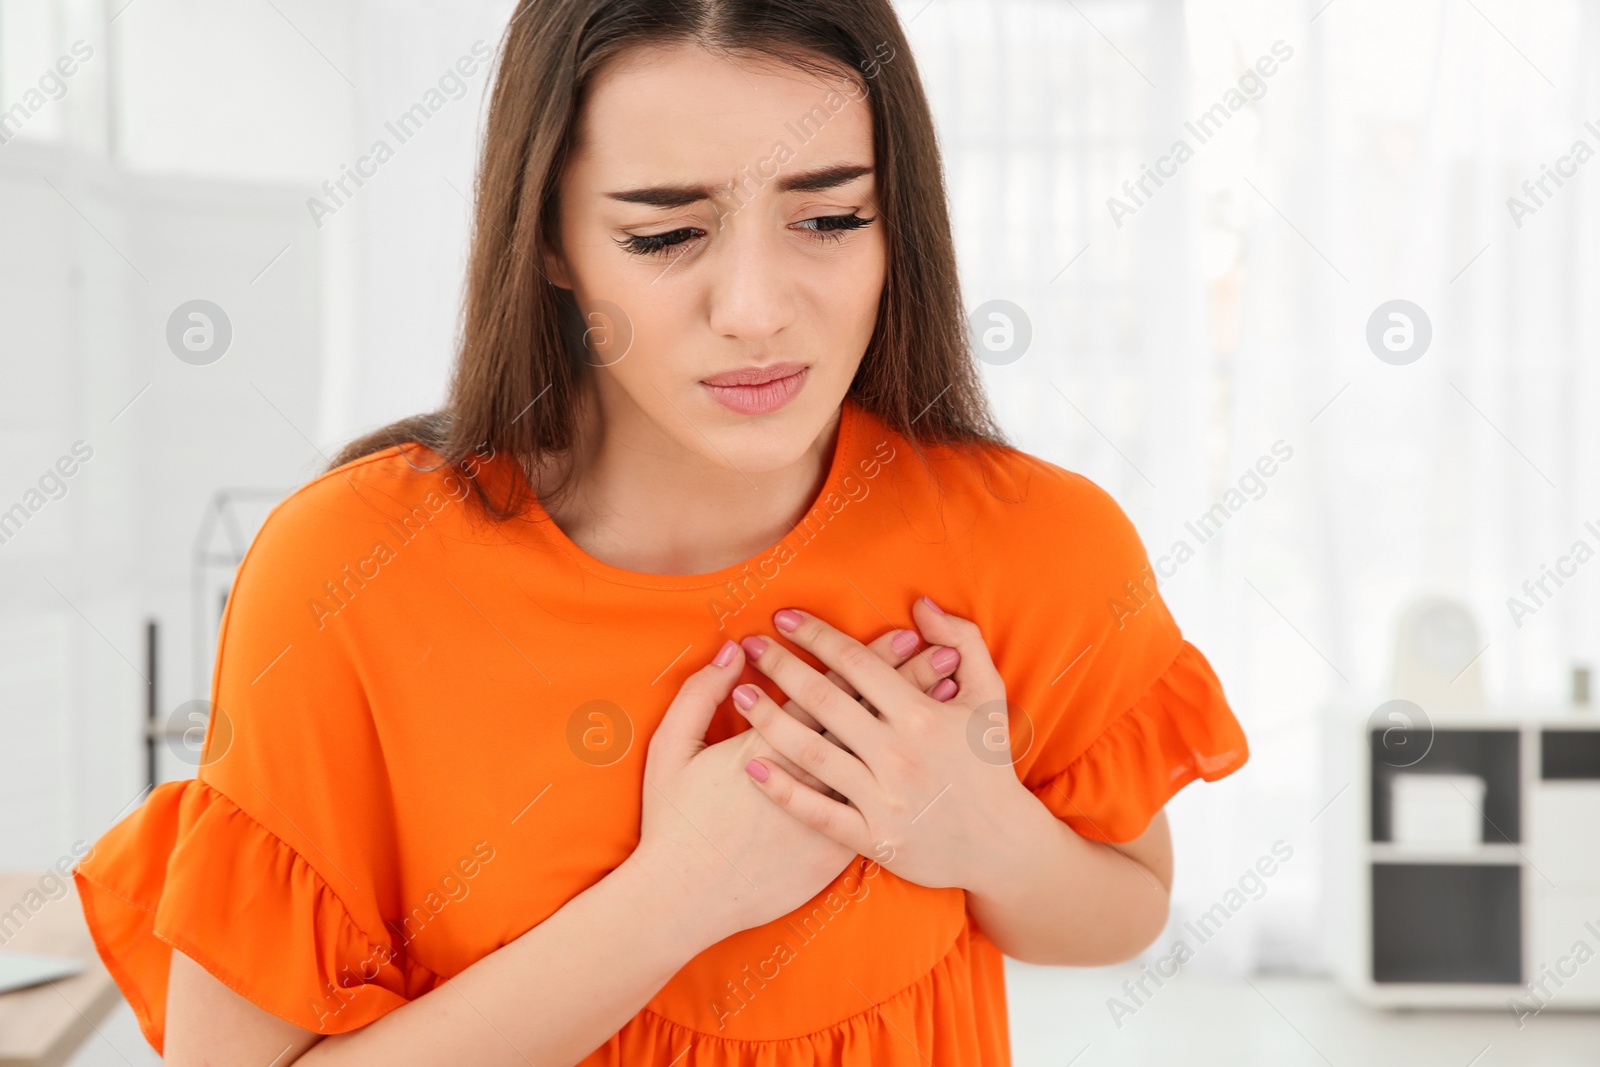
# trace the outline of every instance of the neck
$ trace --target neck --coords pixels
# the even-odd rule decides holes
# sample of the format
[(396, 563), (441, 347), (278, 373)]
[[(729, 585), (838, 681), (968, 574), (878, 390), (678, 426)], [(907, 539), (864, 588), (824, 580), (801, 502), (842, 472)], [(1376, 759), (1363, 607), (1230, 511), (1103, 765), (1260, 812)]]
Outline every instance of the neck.
[(547, 510), (562, 532), (587, 554), (608, 565), (649, 574), (704, 574), (732, 566), (774, 545), (795, 526), (819, 493), (830, 469), (841, 413), (835, 412), (815, 441), (793, 464), (761, 472), (740, 471), (716, 463), (674, 441), (630, 401), (598, 403), (591, 394), (579, 407), (579, 434), (573, 451), (576, 470), (571, 492)]

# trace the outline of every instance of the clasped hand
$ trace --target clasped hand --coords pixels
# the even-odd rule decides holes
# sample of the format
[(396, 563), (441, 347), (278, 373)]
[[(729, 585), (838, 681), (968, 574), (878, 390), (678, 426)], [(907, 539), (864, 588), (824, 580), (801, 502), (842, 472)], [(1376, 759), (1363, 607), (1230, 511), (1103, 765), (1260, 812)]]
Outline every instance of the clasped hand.
[(944, 613), (924, 596), (913, 606), (913, 619), (925, 641), (953, 649), (960, 659), (954, 669), (955, 695), (944, 701), (922, 691), (864, 645), (811, 614), (787, 608), (774, 613), (776, 629), (848, 682), (872, 710), (775, 640), (754, 634), (740, 642), (751, 664), (769, 677), (826, 735), (781, 707), (758, 686), (746, 684), (733, 689), (733, 703), (776, 752), (837, 795), (830, 795), (801, 781), (771, 759), (751, 759), (745, 769), (764, 794), (796, 819), (911, 882), (927, 886), (974, 888), (993, 865), (989, 856), (1006, 841), (1005, 828), (1019, 824), (1019, 805), (1038, 803), (1017, 778), (1008, 750), (995, 759), (994, 738), (1008, 738), (1005, 686), (974, 622)]

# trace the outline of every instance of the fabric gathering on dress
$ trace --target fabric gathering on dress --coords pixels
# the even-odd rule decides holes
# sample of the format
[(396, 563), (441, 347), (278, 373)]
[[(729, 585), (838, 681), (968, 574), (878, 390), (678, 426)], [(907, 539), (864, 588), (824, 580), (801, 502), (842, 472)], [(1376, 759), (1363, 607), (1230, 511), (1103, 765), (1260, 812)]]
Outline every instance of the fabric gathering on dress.
[[(1247, 741), (1206, 658), (1183, 637), (1159, 594), (1138, 534), (1112, 497), (1086, 478), (1012, 448), (925, 447), (924, 456), (853, 398), (845, 399), (825, 484), (802, 520), (771, 550), (709, 575), (657, 575), (622, 570), (584, 554), (537, 504), (499, 524), (476, 512), (471, 481), (418, 445), (390, 447), (314, 479), (272, 509), (240, 566), (222, 618), (204, 749), (196, 778), (163, 783), (100, 838), (74, 875), (94, 943), (154, 1049), (163, 1051), (170, 953), (177, 948), (253, 1004), (304, 1029), (331, 1035), (369, 1025), (531, 929), (620, 864), (638, 844), (646, 744), (682, 683), (731, 637), (774, 635), (773, 611), (800, 607), (863, 641), (912, 624), (911, 605), (920, 594), (978, 624), (1006, 686), (1012, 763), (1022, 783), (1077, 834), (1102, 843), (1130, 841), (1184, 784), (1227, 776), (1247, 762)], [(860, 855), (796, 912), (717, 942), (690, 961), (584, 1065), (921, 1067), (1010, 1063), (1002, 956), (969, 915), (962, 890), (913, 885)], [(509, 456), (488, 456), (470, 475), (492, 491), (517, 474)], [(749, 726), (725, 701), (706, 736), (712, 744)], [(786, 699), (772, 682), (747, 665), (741, 678)]]

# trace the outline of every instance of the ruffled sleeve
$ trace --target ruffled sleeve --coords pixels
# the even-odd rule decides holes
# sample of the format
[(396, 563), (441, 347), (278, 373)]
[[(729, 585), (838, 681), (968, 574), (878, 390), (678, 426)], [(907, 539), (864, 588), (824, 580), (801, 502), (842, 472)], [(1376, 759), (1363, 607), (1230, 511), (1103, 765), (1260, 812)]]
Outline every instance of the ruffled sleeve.
[[(996, 652), (1007, 668), (1013, 749), (1022, 782), (1055, 814), (1082, 836), (1104, 842), (1124, 842), (1139, 836), (1166, 802), (1191, 780), (1217, 781), (1241, 767), (1249, 756), (1245, 735), (1227, 702), (1218, 677), (1199, 649), (1185, 640), (1159, 592), (1159, 581), (1133, 524), (1112, 497), (1088, 479), (1030, 456), (1026, 492), (1010, 536), (1008, 560), (1027, 560), (1026, 582), (1009, 581), (1008, 608), (1020, 633), (1040, 636)], [(1010, 677), (1025, 678), (1029, 684), (1012, 690)]]
[(352, 631), (363, 605), (348, 562), (371, 553), (371, 532), (336, 516), (349, 508), (353, 484), (337, 473), (304, 486), (272, 511), (243, 559), (229, 596), (219, 635), (209, 718), (195, 778), (164, 783), (103, 835), (73, 871), (80, 901), (98, 952), (133, 1009), (146, 1040), (163, 1052), (170, 953), (176, 948), (255, 1005), (304, 1029), (329, 1035), (359, 1028), (433, 987), (438, 978), (408, 958), (402, 938), (392, 938), (384, 917), (402, 910), (391, 786)]
[(1122, 842), (1136, 838), (1173, 795), (1194, 780), (1216, 781), (1244, 765), (1249, 751), (1243, 731), (1226, 702), (1219, 679), (1198, 649), (1185, 640), (1164, 673), (1062, 771), (1032, 789), (1042, 802), (1081, 836), (1105, 842)]
[(163, 1051), (167, 980), (173, 948), (183, 952), (244, 998), (307, 1030), (332, 1034), (363, 1026), (431, 987), (431, 980), (357, 926), (341, 899), (306, 860), (205, 781), (191, 779), (161, 784), (136, 811), (104, 835), (75, 871), (77, 891), (99, 953), (129, 1002), (145, 1037), (158, 1052)]

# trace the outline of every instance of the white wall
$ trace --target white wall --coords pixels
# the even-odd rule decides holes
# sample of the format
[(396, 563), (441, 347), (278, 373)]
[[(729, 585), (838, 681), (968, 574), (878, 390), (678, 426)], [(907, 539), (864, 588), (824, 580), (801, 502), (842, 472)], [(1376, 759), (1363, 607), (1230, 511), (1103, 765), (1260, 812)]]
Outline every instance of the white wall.
[[(197, 696), (189, 633), (191, 554), (205, 504), (218, 489), (242, 486), (284, 491), (311, 473), (319, 457), (297, 428), (315, 427), (321, 411), (320, 261), (291, 247), (262, 274), (287, 237), (307, 246), (310, 228), (294, 190), (270, 186), (128, 174), (73, 149), (17, 141), (0, 152), (0, 203), (6, 204), (8, 240), (0, 244), (0, 309), (6, 389), (0, 395), (0, 438), (13, 460), (0, 474), (0, 509), (24, 502), (44, 471), (81, 439), (93, 455), (0, 548), (1, 624), (19, 638), (0, 642), (0, 707), (9, 731), (0, 759), (0, 867), (29, 867), (52, 862), (78, 837), (93, 837), (136, 794), (144, 774), (140, 733), (146, 698), (143, 620), (153, 616), (161, 624), (160, 703), (165, 710)], [(203, 367), (180, 361), (167, 346), (167, 320), (176, 306), (198, 296), (220, 305), (233, 325), (233, 343), (219, 361)]]
[[(73, 45), (90, 54), (0, 148), (0, 443), (16, 461), (0, 473), (0, 509), (19, 501), (45, 468), (81, 438), (95, 455), (0, 553), (0, 722), (0, 868), (41, 866), (105, 829), (136, 795), (144, 776), (145, 618), (160, 622), (159, 705), (163, 714), (206, 694), (216, 606), (208, 596), (196, 612), (194, 541), (209, 503), (220, 490), (252, 489), (270, 500), (315, 474), (344, 439), (381, 422), (438, 405), (452, 356), (476, 128), (487, 71), (445, 85), (445, 102), (403, 146), (384, 125), (420, 100), (460, 58), (493, 49), (506, 4), (344, 3), (280, 0), (273, 4), (138, 0), (137, 4), (0, 0), (0, 111), (21, 100)], [(178, 304), (198, 297), (219, 304), (233, 325), (232, 348), (214, 365), (191, 366), (168, 350), (166, 322)], [(321, 224), (309, 204), (382, 137), (396, 149), (393, 159)], [(162, 758), (161, 778), (193, 773), (180, 761)], [(239, 516), (247, 541), (261, 509)]]

